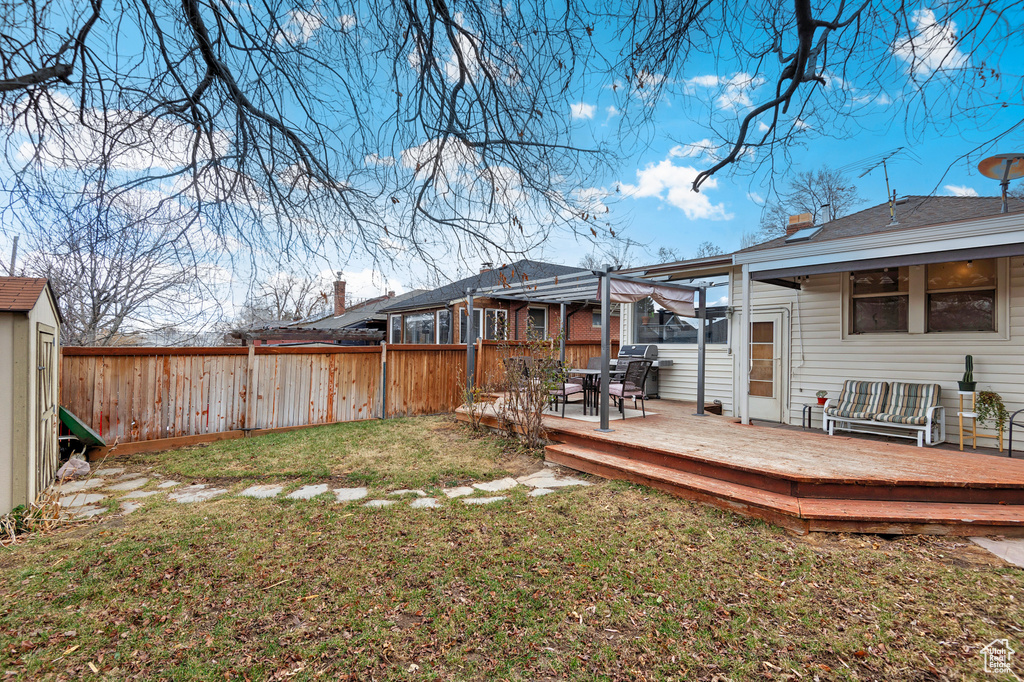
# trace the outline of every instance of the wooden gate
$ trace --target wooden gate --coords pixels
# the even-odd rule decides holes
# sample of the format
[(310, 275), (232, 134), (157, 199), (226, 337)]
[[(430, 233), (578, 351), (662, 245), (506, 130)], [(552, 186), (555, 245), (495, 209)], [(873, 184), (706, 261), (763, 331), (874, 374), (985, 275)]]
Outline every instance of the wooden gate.
[(32, 498), (51, 484), (54, 480), (59, 459), (57, 431), (58, 414), (55, 399), (55, 375), (58, 361), (55, 350), (55, 334), (40, 329), (37, 334), (37, 374), (36, 378), (37, 406), (37, 422), (35, 464), (35, 487)]

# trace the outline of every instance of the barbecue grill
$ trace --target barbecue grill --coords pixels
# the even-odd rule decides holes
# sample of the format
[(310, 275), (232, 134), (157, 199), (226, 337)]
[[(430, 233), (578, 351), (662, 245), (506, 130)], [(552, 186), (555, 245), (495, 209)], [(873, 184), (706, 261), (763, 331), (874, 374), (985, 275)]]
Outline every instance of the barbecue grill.
[(649, 360), (653, 362), (651, 369), (647, 376), (644, 389), (647, 398), (659, 398), (659, 368), (672, 366), (672, 360), (668, 359), (658, 360), (658, 346), (653, 344), (630, 344), (621, 346), (616, 360), (611, 361), (613, 365), (624, 364), (634, 360)]

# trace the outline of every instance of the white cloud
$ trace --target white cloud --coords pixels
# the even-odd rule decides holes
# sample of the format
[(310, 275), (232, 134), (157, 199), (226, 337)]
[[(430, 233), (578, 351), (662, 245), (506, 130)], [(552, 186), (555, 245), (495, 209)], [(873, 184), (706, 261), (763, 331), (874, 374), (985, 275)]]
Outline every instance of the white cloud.
[(949, 194), (949, 195), (963, 197), (976, 197), (980, 194), (974, 189), (964, 185), (945, 185), (944, 188)]
[(804, 120), (800, 118), (796, 118), (793, 122), (794, 128), (802, 130), (810, 129), (811, 125)]
[(765, 202), (764, 198), (758, 193), (750, 190), (747, 194), (747, 198), (752, 202), (760, 206), (763, 206)]
[(355, 28), (357, 24), (357, 20), (355, 16), (350, 14), (337, 16), (337, 21), (342, 30), (348, 32)]
[(609, 105), (605, 110), (607, 114), (607, 121), (617, 116), (621, 113), (614, 105)]
[(677, 145), (671, 148), (668, 156), (677, 158), (688, 157), (696, 157), (707, 156), (713, 159), (718, 159), (717, 151), (719, 147), (708, 138), (691, 143), (683, 145)]
[(609, 208), (603, 201), (614, 193), (606, 188), (589, 187), (580, 189), (575, 192), (575, 202), (578, 207), (591, 214), (600, 214), (609, 212)]
[(593, 119), (596, 111), (596, 106), (588, 103), (581, 102), (570, 104), (571, 115), (573, 119)]
[(758, 124), (758, 131), (762, 133), (767, 132), (770, 128), (770, 126), (763, 121), (759, 121)]
[(324, 17), (317, 12), (307, 12), (303, 10), (296, 9), (288, 11), (288, 20), (278, 33), (275, 40), (279, 43), (288, 42), (295, 44), (306, 43), (312, 38), (315, 32), (325, 24)]
[(692, 191), (692, 184), (698, 173), (698, 169), (687, 166), (675, 166), (669, 158), (655, 164), (651, 164), (636, 172), (638, 182), (634, 185), (621, 184), (620, 188), (624, 196), (635, 198), (657, 198), (683, 211), (689, 220), (731, 220), (733, 215), (727, 212), (723, 204), (713, 204), (707, 196), (707, 191), (717, 188), (717, 181), (713, 177), (705, 182), (701, 193)]
[(364, 156), (364, 162), (366, 166), (374, 166), (378, 165), (385, 166), (394, 166), (396, 160), (391, 156), (383, 156), (383, 157), (376, 153), (372, 153)]
[(911, 17), (914, 27), (910, 35), (894, 43), (892, 50), (893, 54), (907, 63), (908, 70), (915, 76), (927, 76), (940, 69), (954, 69), (968, 67), (970, 62), (967, 56), (957, 48), (957, 25), (954, 21), (939, 22), (931, 9), (921, 9), (912, 13)]
[(713, 75), (704, 75), (695, 77), (685, 81), (688, 90), (693, 91), (698, 88), (720, 88), (720, 92), (715, 100), (716, 105), (721, 109), (732, 110), (752, 107), (752, 101), (748, 93), (764, 84), (766, 80), (762, 77), (741, 72), (737, 72), (728, 77)]

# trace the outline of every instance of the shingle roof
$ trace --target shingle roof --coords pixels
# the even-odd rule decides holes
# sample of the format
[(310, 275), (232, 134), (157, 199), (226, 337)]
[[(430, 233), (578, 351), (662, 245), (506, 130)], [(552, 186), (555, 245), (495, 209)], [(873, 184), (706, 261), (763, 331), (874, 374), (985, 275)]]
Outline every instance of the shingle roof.
[(417, 289), (391, 298), (381, 297), (353, 306), (340, 316), (335, 316), (332, 312), (313, 319), (292, 323), (290, 327), (301, 329), (342, 329), (378, 317), (383, 320), (386, 316), (381, 312), (385, 307), (397, 304), (428, 292), (427, 290)]
[(0, 311), (9, 312), (26, 312), (32, 309), (38, 300), (41, 293), (47, 285), (47, 280), (43, 278), (17, 277), (0, 277)]
[(382, 312), (389, 312), (443, 306), (453, 300), (464, 297), (467, 288), (483, 288), (559, 276), (582, 271), (580, 267), (572, 267), (523, 259), (440, 287), (398, 304), (386, 306)]
[[(821, 230), (808, 240), (802, 241), (798, 244), (813, 243), (877, 233), (881, 233), (927, 226), (993, 217), (1001, 213), (1001, 197), (947, 197), (911, 196), (895, 206), (895, 219), (898, 224), (891, 224), (888, 203), (884, 203), (821, 225)], [(786, 246), (786, 236), (781, 237), (743, 249), (736, 253), (742, 253)], [(1024, 212), (1024, 201), (1010, 198), (1008, 202), (1009, 213)]]

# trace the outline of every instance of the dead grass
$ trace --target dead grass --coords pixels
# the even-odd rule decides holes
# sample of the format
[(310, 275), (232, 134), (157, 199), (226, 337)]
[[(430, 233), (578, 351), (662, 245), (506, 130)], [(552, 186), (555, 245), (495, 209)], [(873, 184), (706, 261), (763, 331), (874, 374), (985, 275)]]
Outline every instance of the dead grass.
[[(224, 498), (191, 507), (153, 500), (133, 515), (30, 540), (0, 553), (0, 669), (16, 679), (358, 679), (663, 680), (1000, 679), (983, 674), (979, 648), (1005, 636), (1021, 651), (1023, 572), (1005, 566), (960, 538), (831, 536), (796, 538), (756, 521), (621, 483), (599, 483), (538, 498), (513, 489), (508, 502), (472, 507), (453, 502), (432, 511), (397, 506), (377, 510), (328, 502)], [(375, 479), (395, 483), (446, 477), (445, 470), (501, 472), (500, 444), (478, 440), (439, 419), (384, 424), (365, 453), (349, 442), (341, 467), (369, 467), (391, 427), (403, 435)], [(419, 427), (435, 443), (451, 443), (439, 453), (483, 451), (482, 462), (424, 463), (419, 450), (404, 441)], [(308, 432), (283, 438), (310, 442)], [(257, 476), (256, 470), (242, 467), (237, 476)], [(267, 452), (261, 462), (283, 460)]]

